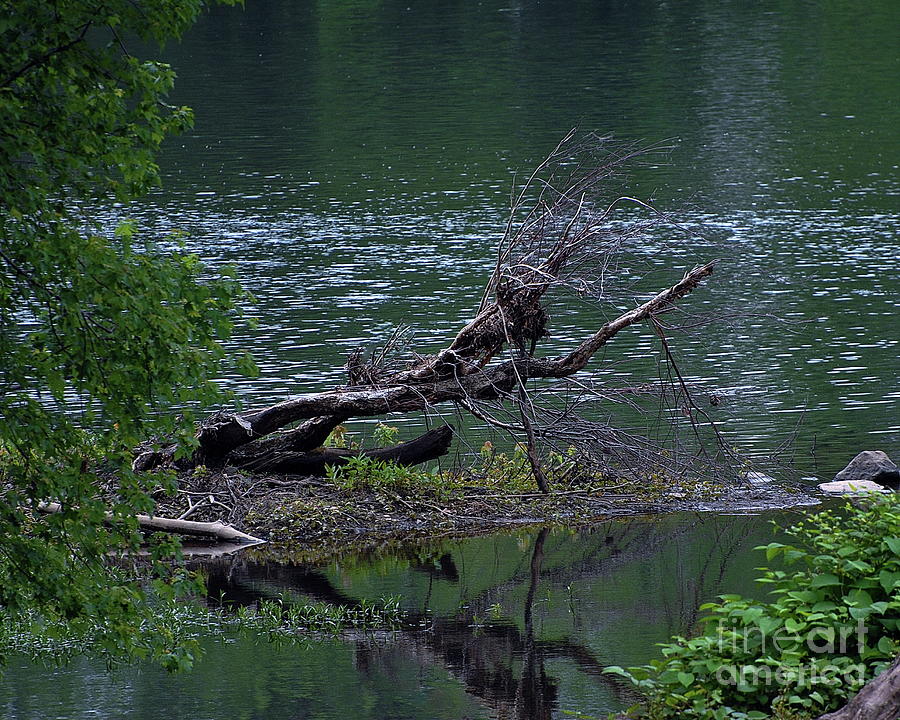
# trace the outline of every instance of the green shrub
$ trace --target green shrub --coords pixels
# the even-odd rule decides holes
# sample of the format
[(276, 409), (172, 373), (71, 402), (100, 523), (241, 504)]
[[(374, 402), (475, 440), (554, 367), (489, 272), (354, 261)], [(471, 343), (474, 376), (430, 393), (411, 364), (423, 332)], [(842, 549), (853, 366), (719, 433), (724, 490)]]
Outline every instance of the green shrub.
[[(461, 474), (460, 481), (467, 480), (476, 482), (480, 486), (490, 488), (502, 493), (536, 493), (537, 487), (532, 468), (528, 460), (526, 445), (517, 442), (509, 453), (498, 451), (489, 440), (484, 443), (473, 466)], [(581, 474), (576, 472), (576, 454), (574, 448), (570, 448), (565, 455), (556, 451), (552, 451), (542, 459), (543, 469), (551, 488), (556, 490), (567, 487), (574, 481), (584, 479)]]
[(735, 595), (721, 595), (721, 601), (700, 607), (710, 613), (702, 621), (704, 633), (691, 639), (676, 636), (671, 643), (662, 645), (662, 658), (640, 667), (606, 669), (631, 681), (647, 698), (646, 714), (652, 718), (753, 719), (815, 716), (839, 706), (900, 653), (900, 503), (897, 495), (866, 497), (857, 508), (849, 504), (842, 512), (826, 511), (811, 515), (788, 530), (796, 546), (774, 542), (762, 547), (768, 561), (781, 557), (785, 569), (762, 568), (758, 581), (771, 587), (772, 602), (761, 602)]
[(330, 448), (351, 449), (356, 445), (350, 439), (345, 425), (337, 425), (331, 432), (323, 444), (323, 447)]
[(383, 448), (398, 443), (399, 429), (394, 426), (389, 426), (383, 423), (378, 423), (373, 432), (373, 438), (377, 447)]
[(384, 490), (404, 495), (417, 494), (433, 494), (441, 490), (441, 477), (435, 474), (399, 465), (389, 461), (378, 460), (363, 456), (357, 456), (349, 459), (346, 464), (339, 466), (327, 466), (326, 475), (329, 480), (342, 489), (353, 491), (365, 490), (376, 491)]

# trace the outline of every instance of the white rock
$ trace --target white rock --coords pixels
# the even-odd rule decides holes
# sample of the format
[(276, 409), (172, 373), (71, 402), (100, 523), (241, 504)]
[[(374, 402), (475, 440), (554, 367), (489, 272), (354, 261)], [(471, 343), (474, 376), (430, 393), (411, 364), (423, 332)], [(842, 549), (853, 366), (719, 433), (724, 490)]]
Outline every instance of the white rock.
[(853, 495), (874, 492), (890, 493), (892, 491), (875, 482), (866, 480), (859, 480), (855, 481), (836, 481), (818, 484), (818, 489), (828, 494), (845, 495)]

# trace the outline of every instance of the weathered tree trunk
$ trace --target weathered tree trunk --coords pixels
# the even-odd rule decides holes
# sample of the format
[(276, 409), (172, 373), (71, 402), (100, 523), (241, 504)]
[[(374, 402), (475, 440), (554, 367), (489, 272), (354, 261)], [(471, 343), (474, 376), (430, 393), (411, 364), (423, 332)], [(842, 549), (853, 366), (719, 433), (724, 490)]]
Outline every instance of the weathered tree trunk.
[(844, 707), (836, 711), (820, 716), (817, 720), (898, 720), (900, 716), (900, 655), (888, 668), (864, 686), (856, 696)]
[(340, 466), (345, 464), (352, 458), (360, 455), (374, 460), (390, 461), (399, 465), (410, 466), (426, 462), (440, 457), (448, 452), (453, 434), (452, 426), (444, 425), (427, 432), (413, 440), (386, 448), (367, 450), (360, 452), (347, 449), (321, 447), (306, 451), (275, 451), (267, 447), (260, 453), (235, 451), (230, 458), (239, 468), (257, 472), (272, 472), (301, 475), (320, 475), (324, 473), (327, 466)]

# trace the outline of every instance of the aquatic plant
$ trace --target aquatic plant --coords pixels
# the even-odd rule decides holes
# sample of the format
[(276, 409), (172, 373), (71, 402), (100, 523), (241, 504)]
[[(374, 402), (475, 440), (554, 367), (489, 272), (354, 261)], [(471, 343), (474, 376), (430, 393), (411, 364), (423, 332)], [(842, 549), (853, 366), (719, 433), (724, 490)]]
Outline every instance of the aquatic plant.
[[(153, 638), (137, 648), (130, 659), (154, 659), (170, 672), (189, 670), (202, 654), (199, 638), (230, 637), (238, 634), (263, 635), (267, 641), (312, 641), (323, 634), (333, 635), (352, 630), (390, 630), (399, 627), (403, 620), (398, 597), (388, 597), (375, 601), (363, 600), (356, 606), (340, 606), (323, 603), (304, 603), (285, 597), (262, 600), (254, 606), (231, 607), (224, 604), (214, 608), (199, 602), (177, 601), (173, 598), (156, 598), (154, 612), (145, 622), (140, 638)], [(78, 655), (102, 657), (110, 668), (127, 659), (113, 643), (115, 635), (101, 623), (86, 625), (46, 619), (33, 611), (25, 613), (3, 613), (0, 617), (0, 651), (26, 654), (33, 661), (62, 666)]]

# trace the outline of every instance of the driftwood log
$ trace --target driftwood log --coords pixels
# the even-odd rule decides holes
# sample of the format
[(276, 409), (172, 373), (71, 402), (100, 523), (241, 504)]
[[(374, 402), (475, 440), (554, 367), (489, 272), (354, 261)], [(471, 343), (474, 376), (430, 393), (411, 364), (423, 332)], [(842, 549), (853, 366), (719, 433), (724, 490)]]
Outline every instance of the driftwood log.
[[(181, 519), (174, 519), (138, 514), (136, 518), (141, 529), (149, 531), (163, 532), (210, 539), (229, 543), (248, 544), (260, 544), (266, 541), (243, 532), (221, 522), (199, 522)], [(54, 502), (48, 502), (39, 504), (38, 509), (45, 513), (58, 513), (62, 511), (61, 503)], [(112, 513), (107, 512), (107, 518), (112, 520)]]
[[(479, 309), (443, 350), (426, 357), (409, 352), (399, 361), (388, 360), (388, 348), (364, 362), (360, 351), (347, 361), (348, 385), (323, 392), (301, 394), (271, 406), (240, 412), (220, 411), (202, 423), (196, 434), (197, 448), (190, 460), (174, 461), (174, 448), (153, 448), (136, 456), (134, 470), (143, 471), (169, 463), (184, 468), (200, 465), (306, 475), (322, 474), (326, 466), (345, 463), (351, 452), (321, 447), (331, 432), (349, 419), (424, 411), (446, 402), (527, 442), (527, 456), (541, 491), (547, 492), (538, 445), (549, 436), (541, 406), (528, 389), (538, 383), (566, 382), (582, 370), (618, 333), (637, 323), (648, 323), (661, 338), (671, 362), (660, 319), (713, 273), (713, 261), (679, 270), (681, 278), (660, 292), (636, 291), (631, 284), (641, 279), (621, 270), (619, 257), (651, 226), (660, 225), (660, 214), (644, 202), (628, 197), (602, 198), (598, 189), (625, 164), (647, 151), (607, 146), (606, 139), (593, 136), (578, 140), (570, 133), (513, 196), (511, 213)], [(535, 354), (539, 343), (548, 333), (549, 314), (546, 308), (550, 291), (570, 293), (593, 304), (607, 319), (567, 351), (550, 357)], [(446, 425), (407, 443), (363, 454), (408, 465), (429, 461), (449, 451), (452, 429)], [(623, 204), (650, 215), (650, 220), (620, 219), (616, 213)], [(678, 412), (692, 416), (696, 408), (683, 401), (684, 391)], [(626, 453), (629, 463), (646, 466), (646, 457)], [(598, 428), (587, 428), (582, 435), (593, 443), (599, 435)], [(555, 408), (554, 427), (568, 426)], [(572, 387), (586, 387), (581, 380)]]
[(863, 687), (857, 695), (844, 707), (836, 711), (820, 716), (817, 720), (898, 720), (900, 716), (900, 656), (898, 656), (890, 666)]

